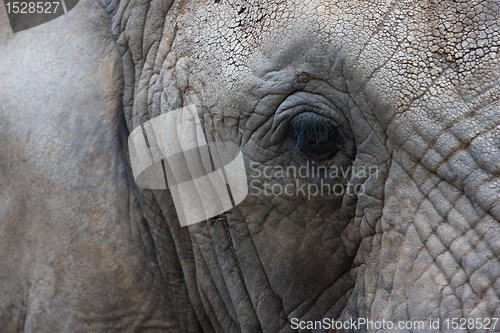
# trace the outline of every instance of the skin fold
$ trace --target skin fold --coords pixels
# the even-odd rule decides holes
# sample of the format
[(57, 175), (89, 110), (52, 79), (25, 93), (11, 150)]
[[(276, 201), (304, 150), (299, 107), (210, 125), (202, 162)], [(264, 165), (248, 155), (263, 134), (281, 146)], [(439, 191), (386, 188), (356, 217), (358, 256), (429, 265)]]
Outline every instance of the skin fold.
[[(67, 14), (41, 26), (12, 35), (4, 9), (0, 15), (0, 332), (295, 332), (291, 320), (318, 321), (323, 319), (389, 321), (441, 320), (442, 326), (433, 332), (487, 332), (477, 326), (461, 330), (443, 326), (446, 318), (500, 318), (500, 192), (499, 25), (500, 5), (495, 1), (263, 1), (83, 0)], [(180, 228), (169, 190), (142, 190), (134, 184), (126, 141), (130, 131), (156, 116), (194, 103), (210, 140), (237, 143), (244, 155), (250, 195), (234, 209), (201, 223)], [(344, 328), (335, 332), (418, 332), (412, 328), (392, 329)], [(317, 193), (310, 190), (325, 185), (340, 185), (341, 193)], [(307, 175), (279, 172), (303, 167)], [(339, 174), (324, 174), (320, 170), (340, 170)]]

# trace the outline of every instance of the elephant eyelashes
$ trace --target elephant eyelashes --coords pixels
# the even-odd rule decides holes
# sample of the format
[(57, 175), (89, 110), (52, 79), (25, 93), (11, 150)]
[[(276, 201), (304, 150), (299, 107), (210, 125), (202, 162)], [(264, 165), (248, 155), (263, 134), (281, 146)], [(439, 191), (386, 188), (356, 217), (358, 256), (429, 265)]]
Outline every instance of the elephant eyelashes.
[(318, 160), (323, 160), (333, 157), (339, 151), (342, 146), (337, 130), (325, 119), (316, 115), (312, 116), (309, 114), (303, 114), (293, 119), (290, 124), (290, 136), (295, 142), (297, 149), (309, 157)]

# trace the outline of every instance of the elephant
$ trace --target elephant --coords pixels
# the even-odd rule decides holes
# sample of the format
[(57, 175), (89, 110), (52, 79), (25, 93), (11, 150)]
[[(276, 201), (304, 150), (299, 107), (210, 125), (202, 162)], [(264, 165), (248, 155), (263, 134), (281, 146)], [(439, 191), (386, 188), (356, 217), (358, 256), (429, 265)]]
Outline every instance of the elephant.
[[(0, 332), (500, 332), (500, 97), (499, 32), (500, 4), (493, 0), (362, 1), (320, 0), (82, 0), (70, 12), (45, 24), (12, 34), (3, 5), (0, 15)], [(133, 130), (158, 116), (194, 104), (209, 142), (231, 142), (241, 149), (248, 183), (248, 197), (231, 209), (196, 224), (181, 227), (170, 189), (149, 189), (138, 186), (134, 179), (127, 141)]]

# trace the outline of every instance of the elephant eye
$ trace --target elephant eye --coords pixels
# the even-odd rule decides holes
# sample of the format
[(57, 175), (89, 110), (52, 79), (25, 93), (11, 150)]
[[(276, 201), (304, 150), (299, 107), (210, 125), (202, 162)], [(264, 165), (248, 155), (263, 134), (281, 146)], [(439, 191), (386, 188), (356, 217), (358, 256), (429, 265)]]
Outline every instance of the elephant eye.
[(297, 149), (309, 157), (318, 160), (322, 160), (330, 158), (336, 155), (343, 145), (338, 133), (334, 126), (326, 118), (313, 114), (303, 114), (293, 119), (290, 124), (290, 136), (295, 142)]

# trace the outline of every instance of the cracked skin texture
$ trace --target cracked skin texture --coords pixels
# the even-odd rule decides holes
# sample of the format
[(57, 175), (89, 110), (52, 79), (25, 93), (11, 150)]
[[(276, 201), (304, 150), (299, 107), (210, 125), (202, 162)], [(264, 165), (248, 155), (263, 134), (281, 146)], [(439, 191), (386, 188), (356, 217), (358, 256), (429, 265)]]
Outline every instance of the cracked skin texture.
[[(318, 320), (325, 318), (385, 320), (424, 320), (440, 318), (500, 318), (500, 199), (499, 4), (495, 1), (194, 1), (123, 0), (99, 3), (83, 0), (75, 9), (57, 20), (15, 35), (10, 34), (4, 9), (0, 10), (0, 188), (0, 332), (292, 332), (291, 319)], [(235, 142), (242, 147), (252, 193), (242, 204), (220, 217), (180, 229), (169, 192), (137, 189), (131, 175), (125, 142), (128, 132), (153, 117), (188, 104), (196, 104), (209, 137)], [(307, 196), (297, 190), (290, 195), (265, 192), (265, 183), (297, 186), (320, 182), (320, 178), (282, 177), (275, 171), (288, 166), (314, 165), (378, 169), (378, 174), (351, 174), (348, 178), (330, 180), (346, 185), (364, 185), (363, 193)], [(302, 153), (287, 130), (298, 115), (311, 119), (312, 112), (335, 125), (343, 147), (332, 157), (316, 160)]]

